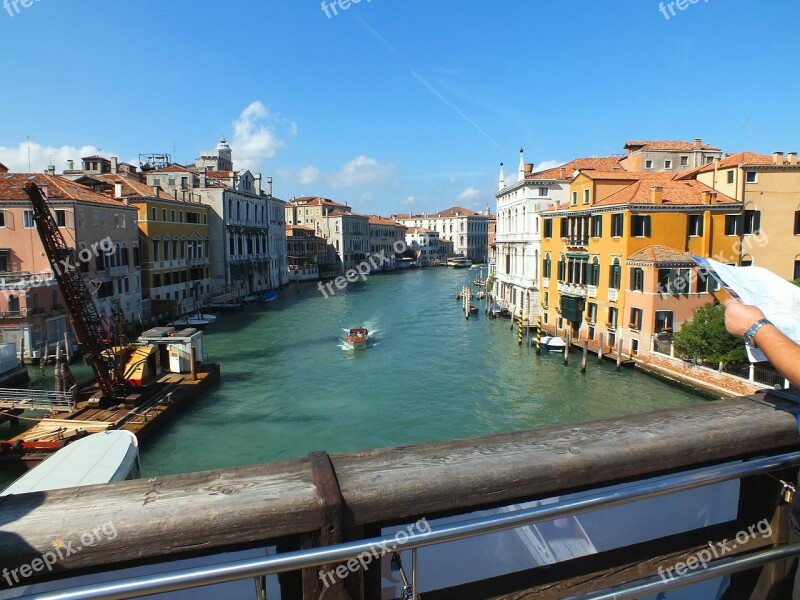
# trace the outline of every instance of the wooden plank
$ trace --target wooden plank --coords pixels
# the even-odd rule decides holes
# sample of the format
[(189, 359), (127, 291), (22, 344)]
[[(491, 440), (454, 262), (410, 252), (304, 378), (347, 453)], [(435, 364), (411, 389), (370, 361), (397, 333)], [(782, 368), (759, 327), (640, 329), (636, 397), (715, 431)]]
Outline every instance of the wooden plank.
[(796, 448), (800, 445), (794, 413), (795, 403), (760, 396), (755, 399), (739, 398), (620, 418), (427, 445), (376, 450), (332, 457), (343, 494), (357, 524), (409, 520), (457, 513), (466, 506), (475, 509), (513, 503), (641, 477), (778, 449)]
[[(746, 398), (712, 402), (636, 416), (434, 444), (336, 455), (332, 459), (343, 495), (347, 528), (406, 522), (412, 519), (464, 512), (613, 483), (751, 455), (795, 449), (800, 445), (793, 403), (774, 404), (761, 398), (756, 400)], [(0, 500), (0, 567), (15, 567), (52, 548), (53, 539), (74, 540), (106, 522), (114, 522), (118, 537), (87, 548), (58, 562), (58, 568), (68, 570), (192, 554), (208, 553), (319, 530), (320, 504), (307, 458), (270, 464), (6, 498)]]

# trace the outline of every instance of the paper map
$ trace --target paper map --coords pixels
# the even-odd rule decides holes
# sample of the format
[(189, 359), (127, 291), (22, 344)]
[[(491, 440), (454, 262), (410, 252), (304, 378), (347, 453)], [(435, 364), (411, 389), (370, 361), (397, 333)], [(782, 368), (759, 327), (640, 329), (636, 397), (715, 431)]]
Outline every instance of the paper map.
[[(764, 313), (765, 317), (785, 335), (796, 343), (800, 344), (800, 288), (766, 269), (754, 266), (738, 267), (727, 265), (708, 258), (703, 258), (692, 255), (693, 260), (697, 263), (702, 274), (708, 274), (715, 278), (730, 295), (748, 305), (755, 305)], [(748, 354), (751, 362), (760, 362), (768, 359), (760, 350), (747, 347)]]

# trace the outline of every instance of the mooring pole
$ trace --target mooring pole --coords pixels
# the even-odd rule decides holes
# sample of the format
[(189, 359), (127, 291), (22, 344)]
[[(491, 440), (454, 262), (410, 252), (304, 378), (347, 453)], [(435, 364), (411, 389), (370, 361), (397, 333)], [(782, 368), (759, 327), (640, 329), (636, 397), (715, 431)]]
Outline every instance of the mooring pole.
[(542, 319), (540, 314), (537, 319), (536, 345), (536, 354), (539, 355), (541, 354), (541, 329)]
[(603, 358), (603, 349), (604, 337), (603, 333), (600, 333), (598, 337), (599, 344), (598, 349), (598, 362), (601, 362)]
[(581, 373), (585, 375), (587, 367), (588, 347), (588, 340), (583, 340), (583, 353), (581, 367)]
[(570, 339), (570, 334), (569, 330), (566, 330), (565, 335), (565, 344), (563, 362), (564, 365), (568, 365), (568, 359), (570, 347), (571, 340)]
[(622, 344), (623, 340), (621, 335), (618, 335), (617, 347), (616, 368), (618, 372), (621, 368), (622, 358)]
[(523, 314), (521, 309), (518, 318), (518, 345), (522, 347), (524, 331), (523, 330)]

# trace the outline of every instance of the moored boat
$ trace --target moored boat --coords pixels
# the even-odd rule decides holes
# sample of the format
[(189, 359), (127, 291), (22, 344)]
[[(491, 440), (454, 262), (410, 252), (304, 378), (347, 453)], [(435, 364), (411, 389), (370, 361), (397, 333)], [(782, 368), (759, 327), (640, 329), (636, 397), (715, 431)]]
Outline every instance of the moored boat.
[(472, 314), (478, 314), (479, 310), (477, 306), (471, 305), (469, 307), (469, 313)]
[[(541, 336), (541, 348), (546, 350), (558, 352), (559, 351), (563, 351), (566, 346), (566, 342), (558, 336)], [(535, 345), (536, 341), (531, 342)]]
[(457, 256), (450, 259), (449, 260), (448, 264), (454, 268), (467, 268), (471, 267), (472, 263), (470, 259), (466, 257), (462, 256)]
[(348, 347), (355, 349), (366, 349), (369, 333), (366, 328), (351, 328), (348, 335), (344, 340)]
[(176, 327), (189, 327), (201, 329), (215, 322), (218, 316), (207, 313), (193, 313), (176, 320), (169, 324), (169, 326)]

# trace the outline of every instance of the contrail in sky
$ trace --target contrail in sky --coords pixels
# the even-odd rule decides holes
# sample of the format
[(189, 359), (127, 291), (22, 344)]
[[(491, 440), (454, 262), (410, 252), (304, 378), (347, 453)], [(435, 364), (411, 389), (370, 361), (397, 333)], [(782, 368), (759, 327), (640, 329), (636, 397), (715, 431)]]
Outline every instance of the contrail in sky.
[(502, 150), (497, 142), (482, 128), (471, 118), (459, 108), (442, 95), (436, 88), (414, 69), (412, 65), (378, 32), (365, 22), (360, 16), (356, 15), (357, 20), (394, 55), (408, 68), (414, 78), (431, 93), (470, 124), (498, 149)]

